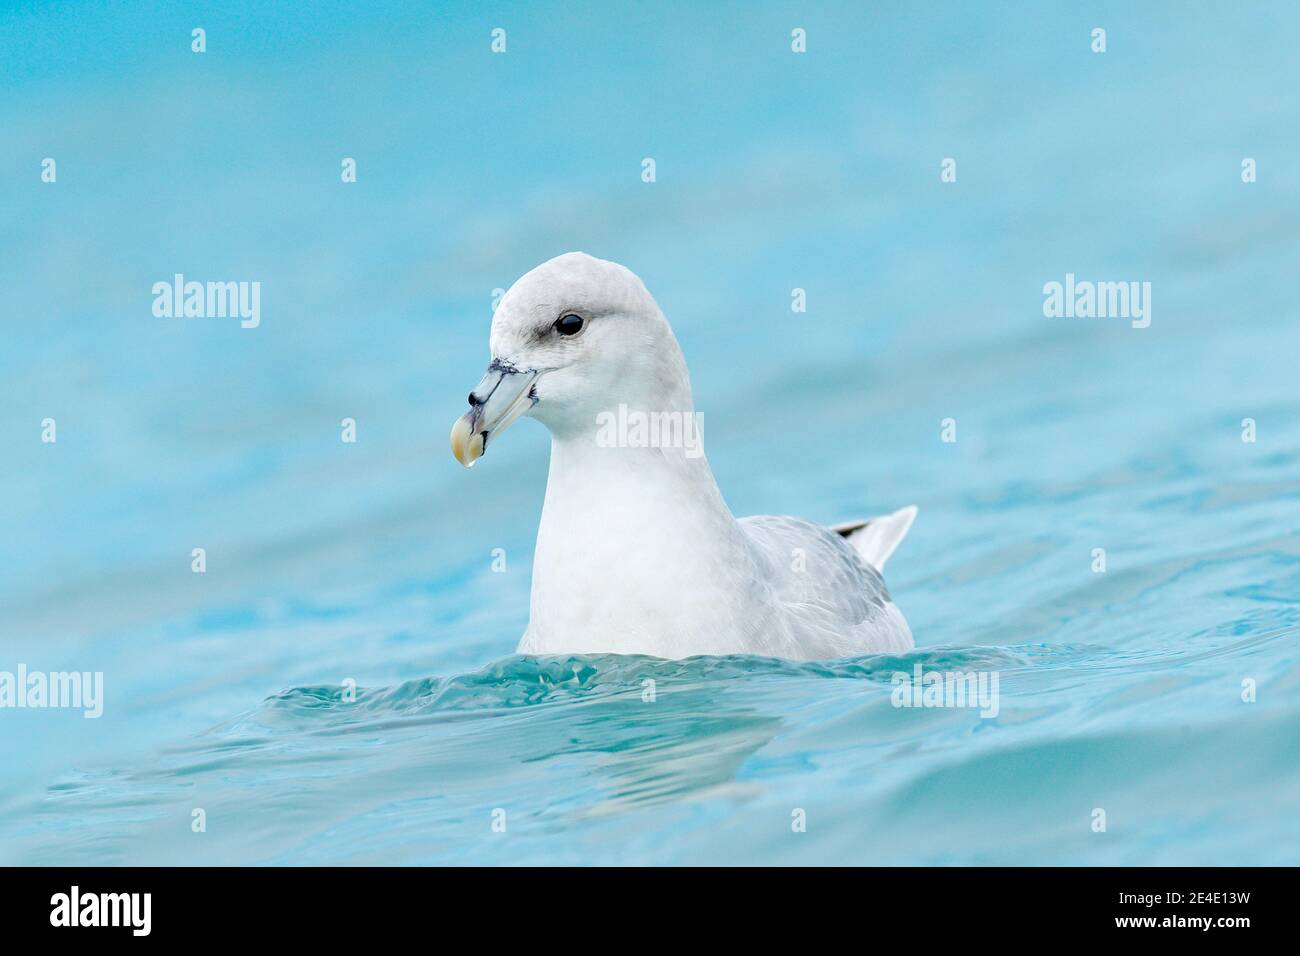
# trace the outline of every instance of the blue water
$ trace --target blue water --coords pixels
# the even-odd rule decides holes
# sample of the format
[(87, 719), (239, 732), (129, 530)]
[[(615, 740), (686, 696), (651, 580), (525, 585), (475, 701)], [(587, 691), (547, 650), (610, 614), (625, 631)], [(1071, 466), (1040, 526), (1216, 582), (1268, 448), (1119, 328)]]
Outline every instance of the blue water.
[[(0, 369), (0, 669), (103, 671), (106, 701), (97, 721), (72, 710), (0, 710), (0, 863), (1295, 863), (1300, 842), (1300, 357), (1297, 8), (1288, 2), (1237, 8), (1194, 4), (880, 8), (632, 7), (356, 9), (325, 3), (300, 9), (5, 6), (0, 14), (0, 283), (5, 303)], [(692, 372), (714, 471), (735, 513), (792, 513), (831, 523), (917, 503), (921, 516), (887, 569), (890, 587), (917, 635), (915, 654), (812, 664), (752, 659), (514, 658), (527, 617), (529, 561), (545, 483), (547, 436), (537, 423), (519, 424), (471, 474), (451, 460), (445, 436), (486, 361), (492, 290), (568, 248), (623, 261), (644, 277), (677, 330)], [(263, 324), (153, 318), (150, 286), (173, 275), (263, 282)], [(1152, 282), (1152, 324), (1043, 317), (1041, 288), (1065, 277)], [(916, 666), (999, 673), (1000, 712), (893, 707), (891, 675)], [(508, 29), (507, 55), (488, 53), (491, 27)], [(358, 183), (339, 183), (341, 157), (358, 158)], [(808, 29), (808, 54), (789, 52), (791, 27)], [(191, 54), (188, 31), (202, 25), (209, 52)], [(58, 183), (39, 182), (44, 156), (58, 159)], [(956, 157), (958, 182), (939, 183), (939, 162)], [(792, 288), (808, 289), (808, 313), (789, 311)], [(207, 573), (190, 573), (191, 548), (207, 548)], [(1092, 27), (1108, 29), (1107, 53), (1089, 51)], [(43, 418), (57, 419), (58, 443), (39, 442)], [(338, 440), (343, 417), (358, 421), (356, 444)], [(658, 182), (640, 182), (644, 156), (657, 158)], [(1241, 158), (1257, 159), (1258, 182), (1241, 182)], [(957, 442), (940, 441), (942, 419), (956, 419)]]

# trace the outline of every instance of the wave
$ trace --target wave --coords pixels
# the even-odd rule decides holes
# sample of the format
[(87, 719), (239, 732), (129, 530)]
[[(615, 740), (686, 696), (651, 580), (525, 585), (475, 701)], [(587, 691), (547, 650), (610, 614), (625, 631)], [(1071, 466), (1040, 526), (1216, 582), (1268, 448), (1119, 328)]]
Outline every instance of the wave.
[[(646, 680), (677, 687), (781, 679), (863, 680), (888, 684), (896, 672), (911, 673), (918, 663), (924, 670), (1007, 670), (1028, 666), (1049, 651), (1045, 644), (1028, 649), (996, 646), (932, 648), (903, 654), (875, 655), (824, 662), (799, 662), (745, 655), (668, 660), (634, 655), (516, 656), (502, 659), (471, 673), (449, 677), (429, 677), (380, 688), (350, 688), (338, 685), (291, 688), (268, 698), (260, 708), (238, 719), (240, 723), (267, 717), (276, 722), (285, 717), (317, 718), (323, 715), (354, 715), (358, 720), (385, 714), (426, 714), (448, 711), (492, 710), (534, 706), (552, 702), (642, 693)], [(1074, 648), (1050, 648), (1052, 656), (1075, 654)]]

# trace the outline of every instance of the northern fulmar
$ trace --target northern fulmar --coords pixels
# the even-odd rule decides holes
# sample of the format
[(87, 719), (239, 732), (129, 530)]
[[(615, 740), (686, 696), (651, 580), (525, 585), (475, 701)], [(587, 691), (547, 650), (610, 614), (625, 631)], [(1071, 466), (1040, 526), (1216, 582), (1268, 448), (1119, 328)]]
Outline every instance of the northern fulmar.
[(553, 258), (520, 277), (499, 301), (492, 321), (488, 372), (469, 395), (470, 410), (452, 426), (451, 446), (456, 459), (469, 468), (520, 415), (538, 419), (552, 434), (549, 474), (534, 556), (529, 623), (517, 653), (534, 655), (616, 653), (675, 659), (698, 655), (750, 654), (797, 660), (819, 660), (911, 649), (911, 631), (885, 586), (881, 571), (915, 518), (916, 507), (829, 528), (795, 517), (762, 515), (735, 519), (718, 489), (700, 441), (685, 360), (669, 323), (640, 279), (624, 266), (575, 252)]

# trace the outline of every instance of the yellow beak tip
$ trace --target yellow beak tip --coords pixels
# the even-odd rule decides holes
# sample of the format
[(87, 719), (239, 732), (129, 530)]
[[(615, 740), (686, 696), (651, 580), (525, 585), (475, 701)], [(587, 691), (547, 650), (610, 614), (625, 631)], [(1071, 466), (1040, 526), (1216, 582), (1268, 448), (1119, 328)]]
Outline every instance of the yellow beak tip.
[(453, 455), (465, 468), (470, 468), (483, 452), (483, 434), (472, 434), (472, 428), (467, 416), (463, 416), (453, 424), (450, 436), (450, 444)]

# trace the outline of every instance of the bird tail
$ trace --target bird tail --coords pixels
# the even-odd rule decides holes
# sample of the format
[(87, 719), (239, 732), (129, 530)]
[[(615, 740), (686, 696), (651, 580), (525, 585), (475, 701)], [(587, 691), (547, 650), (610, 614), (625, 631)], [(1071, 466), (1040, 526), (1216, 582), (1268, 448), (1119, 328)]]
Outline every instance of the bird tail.
[(836, 528), (855, 549), (860, 556), (879, 571), (883, 571), (886, 562), (907, 534), (917, 514), (917, 506), (907, 506), (890, 514), (876, 517)]

